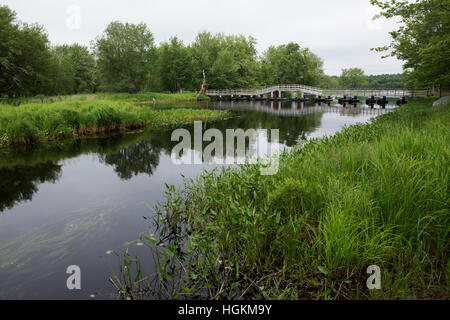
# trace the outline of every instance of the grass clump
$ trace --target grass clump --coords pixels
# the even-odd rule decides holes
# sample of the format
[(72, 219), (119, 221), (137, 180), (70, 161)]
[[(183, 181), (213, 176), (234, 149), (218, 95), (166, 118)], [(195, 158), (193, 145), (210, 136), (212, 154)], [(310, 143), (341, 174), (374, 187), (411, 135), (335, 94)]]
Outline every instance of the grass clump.
[(16, 107), (10, 106), (0, 106), (0, 146), (5, 146), (21, 144), (32, 144), (40, 142), (98, 134), (121, 130), (131, 130), (148, 127), (174, 126), (187, 124), (197, 120), (207, 121), (220, 119), (228, 116), (227, 112), (211, 110), (180, 109), (154, 110), (144, 106), (138, 106), (127, 102), (102, 100), (93, 101), (72, 101), (64, 102), (27, 104)]
[[(69, 95), (64, 95), (50, 96), (40, 95), (32, 97), (6, 98), (0, 98), (0, 105), (12, 105), (17, 106), (25, 104), (38, 103), (52, 103), (66, 101), (66, 102), (73, 101), (87, 101), (98, 100), (121, 101), (132, 102), (136, 103), (141, 102), (155, 102), (164, 104), (167, 103), (182, 102), (197, 101), (197, 94), (192, 92), (180, 93), (156, 93), (152, 92), (140, 93), (114, 93), (103, 92), (99, 93), (93, 93)], [(208, 96), (202, 94), (199, 98), (199, 100), (209, 100)]]
[[(449, 244), (450, 220), (448, 189), (449, 157), (449, 104), (432, 108), (430, 100), (418, 100), (401, 107), (394, 112), (379, 117), (370, 124), (360, 124), (346, 128), (334, 136), (311, 140), (306, 144), (282, 155), (278, 175), (262, 177), (259, 165), (249, 165), (206, 172), (197, 179), (186, 181), (183, 189), (168, 188), (167, 201), (158, 208), (159, 221), (162, 225), (161, 239), (169, 239), (159, 265), (159, 284), (170, 298), (188, 297), (229, 298), (256, 297), (270, 299), (410, 299), (449, 298), (450, 279)], [(365, 284), (369, 275), (366, 271), (371, 264), (381, 268), (381, 290), (368, 290)], [(178, 281), (167, 286), (169, 265), (179, 271)], [(180, 233), (185, 239), (185, 244), (179, 246)], [(155, 244), (154, 239), (147, 239), (150, 245)]]
[[(154, 100), (159, 103), (183, 102), (186, 101), (197, 101), (197, 93), (190, 92), (184, 93), (154, 93), (150, 92), (148, 93), (138, 93), (134, 94), (122, 93), (100, 93), (96, 94), (96, 97), (104, 99), (119, 101), (139, 102), (148, 101), (152, 101)], [(205, 100), (210, 100), (206, 95), (201, 95), (200, 99)]]

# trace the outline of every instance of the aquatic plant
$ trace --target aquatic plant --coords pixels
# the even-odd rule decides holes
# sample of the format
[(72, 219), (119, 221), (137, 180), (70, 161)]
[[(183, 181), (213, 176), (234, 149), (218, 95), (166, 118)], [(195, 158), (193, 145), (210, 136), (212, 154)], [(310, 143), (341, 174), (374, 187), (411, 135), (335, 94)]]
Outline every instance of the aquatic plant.
[[(51, 103), (65, 101), (108, 100), (121, 101), (146, 103), (151, 103), (155, 102), (161, 104), (180, 102), (197, 101), (197, 94), (192, 92), (180, 93), (160, 93), (146, 92), (133, 94), (127, 93), (114, 93), (103, 92), (99, 93), (66, 95), (61, 95), (49, 96), (41, 95), (30, 97), (8, 98), (4, 97), (0, 99), (0, 105), (9, 105), (18, 106), (23, 104), (36, 103)], [(209, 96), (201, 95), (200, 100), (209, 100)]]
[[(161, 258), (157, 269), (159, 292), (166, 292), (166, 298), (192, 298), (227, 299), (251, 298), (282, 299), (422, 299), (432, 298), (449, 299), (449, 243), (450, 219), (448, 189), (449, 155), (449, 104), (439, 107), (431, 107), (431, 100), (416, 100), (374, 120), (371, 124), (360, 124), (346, 128), (334, 136), (311, 140), (281, 155), (279, 174), (272, 176), (261, 176), (259, 165), (243, 165), (236, 169), (231, 167), (204, 173), (195, 180), (186, 180), (181, 190), (168, 185), (166, 200), (157, 209), (160, 231), (159, 240), (143, 236), (142, 240)], [(381, 268), (382, 290), (369, 290), (365, 284), (368, 278), (367, 269), (372, 264)], [(159, 248), (162, 243), (166, 251)]]
[(224, 111), (211, 110), (179, 109), (155, 110), (145, 106), (138, 106), (128, 102), (105, 100), (88, 100), (84, 101), (72, 101), (48, 103), (25, 104), (17, 107), (11, 106), (0, 106), (0, 146), (5, 146), (19, 144), (33, 144), (39, 142), (56, 140), (111, 132), (121, 130), (131, 130), (149, 127), (180, 126), (198, 120), (204, 121), (215, 120), (227, 117), (228, 113)]

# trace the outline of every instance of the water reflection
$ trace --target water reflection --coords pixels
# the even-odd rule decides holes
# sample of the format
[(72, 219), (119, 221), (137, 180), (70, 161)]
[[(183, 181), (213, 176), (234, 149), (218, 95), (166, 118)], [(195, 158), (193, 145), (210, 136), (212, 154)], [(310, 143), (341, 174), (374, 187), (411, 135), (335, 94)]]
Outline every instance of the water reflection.
[[(124, 180), (128, 180), (140, 174), (152, 175), (159, 162), (162, 151), (168, 155), (177, 143), (170, 140), (171, 130), (163, 130), (149, 130), (133, 134), (121, 134), (106, 138), (90, 139), (81, 139), (50, 146), (17, 148), (2, 152), (0, 159), (0, 186), (2, 191), (0, 195), (0, 212), (24, 201), (31, 201), (34, 193), (38, 191), (38, 185), (46, 182), (55, 183), (61, 176), (61, 160), (75, 158), (82, 154), (92, 153), (97, 155), (100, 162), (113, 167), (118, 177)], [(290, 147), (310, 136), (317, 136), (316, 131), (327, 116), (334, 114), (344, 116), (357, 118), (363, 116), (373, 117), (390, 111), (390, 109), (372, 108), (365, 107), (349, 108), (316, 104), (310, 105), (294, 102), (212, 102), (198, 105), (199, 108), (222, 109), (231, 110), (234, 114), (233, 118), (223, 121), (204, 124), (204, 130), (215, 128), (221, 131), (224, 137), (228, 128), (257, 129), (279, 129), (279, 138), (282, 145)], [(194, 125), (184, 127), (194, 136)], [(245, 153), (248, 154), (249, 147), (247, 143)], [(210, 142), (203, 142), (204, 149)], [(226, 147), (224, 143), (224, 153)]]
[[(178, 142), (171, 142), (172, 129), (162, 129), (70, 141), (46, 146), (21, 148), (0, 151), (0, 213), (0, 247), (0, 298), (14, 299), (23, 297), (40, 298), (88, 298), (94, 289), (104, 292), (114, 291), (106, 280), (111, 270), (99, 257), (109, 250), (120, 249), (137, 238), (140, 231), (147, 227), (142, 218), (151, 216), (153, 207), (164, 198), (164, 183), (178, 185), (182, 183), (181, 174), (189, 179), (198, 176), (202, 171), (214, 168), (215, 164), (187, 165), (176, 166), (170, 159), (171, 150)], [(202, 108), (221, 108), (231, 110), (233, 116), (227, 120), (204, 124), (204, 130), (215, 127), (225, 135), (227, 129), (279, 129), (280, 143), (287, 147), (292, 147), (302, 139), (336, 133), (342, 126), (365, 121), (377, 115), (389, 111), (366, 108), (347, 108), (285, 103), (213, 103), (196, 106)], [(84, 273), (84, 286), (82, 293), (69, 292), (65, 286), (65, 268), (72, 264), (79, 264)], [(193, 136), (195, 127), (191, 126), (184, 126)], [(142, 249), (145, 256), (145, 248), (136, 247), (134, 251)], [(153, 267), (152, 261), (146, 261), (146, 265)], [(203, 142), (204, 149), (210, 142)]]
[(128, 180), (137, 175), (143, 173), (151, 175), (159, 163), (161, 148), (155, 146), (149, 141), (141, 141), (132, 146), (122, 148), (116, 153), (108, 154), (98, 156), (101, 162), (114, 167), (114, 170), (121, 179)]
[(390, 105), (384, 108), (380, 107), (374, 108), (364, 104), (354, 105), (341, 105), (337, 104), (293, 102), (256, 102), (226, 102), (218, 101), (216, 102), (212, 102), (204, 106), (206, 108), (231, 110), (242, 111), (254, 111), (268, 113), (279, 116), (296, 117), (302, 116), (315, 113), (336, 113), (342, 115), (356, 116), (366, 114), (375, 116), (389, 112), (396, 106), (394, 105)]
[(15, 204), (25, 201), (31, 201), (34, 193), (38, 191), (38, 186), (45, 182), (55, 183), (60, 178), (62, 166), (54, 162), (45, 162), (30, 166), (20, 165), (0, 168), (0, 212), (1, 212), (8, 208), (9, 209), (13, 208)]
[[(112, 166), (118, 177), (123, 180), (128, 180), (140, 174), (152, 175), (155, 169), (159, 164), (161, 153), (169, 154), (177, 142), (172, 142), (170, 138), (172, 130), (149, 130), (131, 135), (127, 134), (95, 139), (81, 139), (50, 146), (17, 148), (3, 152), (0, 161), (0, 186), (2, 191), (0, 195), (0, 212), (9, 209), (24, 201), (31, 201), (34, 193), (38, 191), (39, 185), (45, 182), (56, 183), (61, 176), (62, 160), (75, 158), (83, 154), (96, 154), (100, 162), (108, 166)], [(241, 104), (234, 117), (228, 120), (211, 123), (204, 123), (204, 129), (216, 128), (226, 135), (226, 130), (230, 128), (241, 128), (245, 130), (251, 128), (280, 129), (280, 143), (290, 147), (316, 129), (320, 124), (323, 112), (312, 112), (301, 117), (281, 117), (256, 110), (246, 111), (246, 104)], [(184, 126), (194, 137), (194, 125)], [(214, 104), (206, 106), (210, 108), (217, 108)], [(203, 142), (204, 149), (210, 142)], [(246, 155), (250, 146), (246, 144)], [(226, 146), (224, 145), (224, 155)]]

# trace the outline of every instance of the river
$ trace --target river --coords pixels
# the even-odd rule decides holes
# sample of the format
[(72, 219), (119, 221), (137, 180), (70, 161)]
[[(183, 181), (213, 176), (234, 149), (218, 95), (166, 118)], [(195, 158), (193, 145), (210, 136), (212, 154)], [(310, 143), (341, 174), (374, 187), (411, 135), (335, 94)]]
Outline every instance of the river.
[[(204, 169), (210, 170), (218, 164), (176, 165), (171, 158), (171, 150), (177, 142), (171, 142), (171, 130), (148, 130), (132, 134), (119, 134), (109, 137), (82, 139), (45, 146), (0, 150), (0, 299), (115, 299), (118, 295), (107, 278), (118, 272), (118, 258), (113, 254), (106, 254), (112, 250), (118, 252), (127, 248), (135, 255), (139, 255), (149, 271), (153, 262), (146, 247), (136, 245), (140, 232), (149, 232), (154, 206), (164, 199), (165, 184), (181, 185), (183, 175), (188, 178), (197, 177)], [(367, 106), (349, 107), (307, 104), (268, 102), (210, 102), (197, 106), (201, 108), (215, 108), (231, 110), (233, 115), (230, 119), (207, 124), (204, 128), (217, 128), (225, 135), (225, 129), (279, 129), (280, 145), (289, 149), (301, 140), (335, 134), (344, 126), (368, 121), (372, 118), (394, 109), (392, 104), (385, 109), (371, 109)], [(81, 270), (81, 290), (68, 290), (66, 283), (68, 276), (66, 270), (69, 265), (78, 265)], [(186, 126), (189, 131), (193, 132), (193, 126)]]

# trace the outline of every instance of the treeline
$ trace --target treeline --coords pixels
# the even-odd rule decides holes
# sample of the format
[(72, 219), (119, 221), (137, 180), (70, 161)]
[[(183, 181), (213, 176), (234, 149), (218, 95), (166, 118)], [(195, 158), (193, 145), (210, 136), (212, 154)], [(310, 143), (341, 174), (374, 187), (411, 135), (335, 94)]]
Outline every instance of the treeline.
[[(301, 83), (307, 85), (323, 87), (354, 87), (355, 82), (349, 83), (345, 81), (344, 68), (342, 77), (333, 77), (325, 75), (323, 71), (323, 61), (308, 49), (294, 43), (268, 48), (260, 57), (256, 52), (256, 39), (239, 35), (212, 34), (208, 32), (199, 33), (193, 43), (186, 45), (175, 36), (156, 47), (153, 35), (146, 24), (133, 24), (117, 22), (111, 22), (100, 36), (94, 40), (92, 49), (78, 44), (52, 46), (43, 27), (36, 24), (28, 24), (17, 21), (16, 13), (5, 6), (0, 6), (0, 96), (16, 97), (40, 95), (60, 95), (95, 92), (99, 91), (136, 93), (145, 91), (162, 92), (198, 91), (202, 86), (204, 70), (206, 77), (207, 87), (212, 89), (227, 88), (258, 87), (276, 84)], [(371, 79), (379, 76), (369, 76), (367, 83), (383, 87), (390, 85), (401, 86), (388, 75), (384, 78)]]
[(44, 28), (36, 24), (28, 24), (16, 21), (16, 13), (5, 6), (0, 6), (0, 96), (16, 97), (43, 94), (50, 95), (87, 92), (94, 92), (98, 83), (96, 63), (95, 57), (87, 48), (76, 44), (69, 46), (51, 46)]
[(392, 74), (370, 75), (365, 75), (363, 70), (358, 68), (352, 68), (348, 69), (342, 69), (342, 72), (340, 76), (325, 76), (322, 82), (322, 88), (347, 88), (370, 89), (402, 89), (406, 87), (406, 80), (403, 74)]
[(389, 45), (376, 48), (374, 50), (385, 53), (385, 57), (394, 56), (403, 61), (404, 77), (408, 86), (419, 87), (427, 86), (448, 89), (450, 85), (450, 56), (449, 52), (450, 42), (450, 0), (423, 0), (409, 1), (405, 0), (389, 1), (370, 0), (371, 4), (377, 6), (380, 10), (378, 18), (384, 17), (388, 19), (395, 18), (399, 26), (397, 30), (390, 32), (392, 40)]

